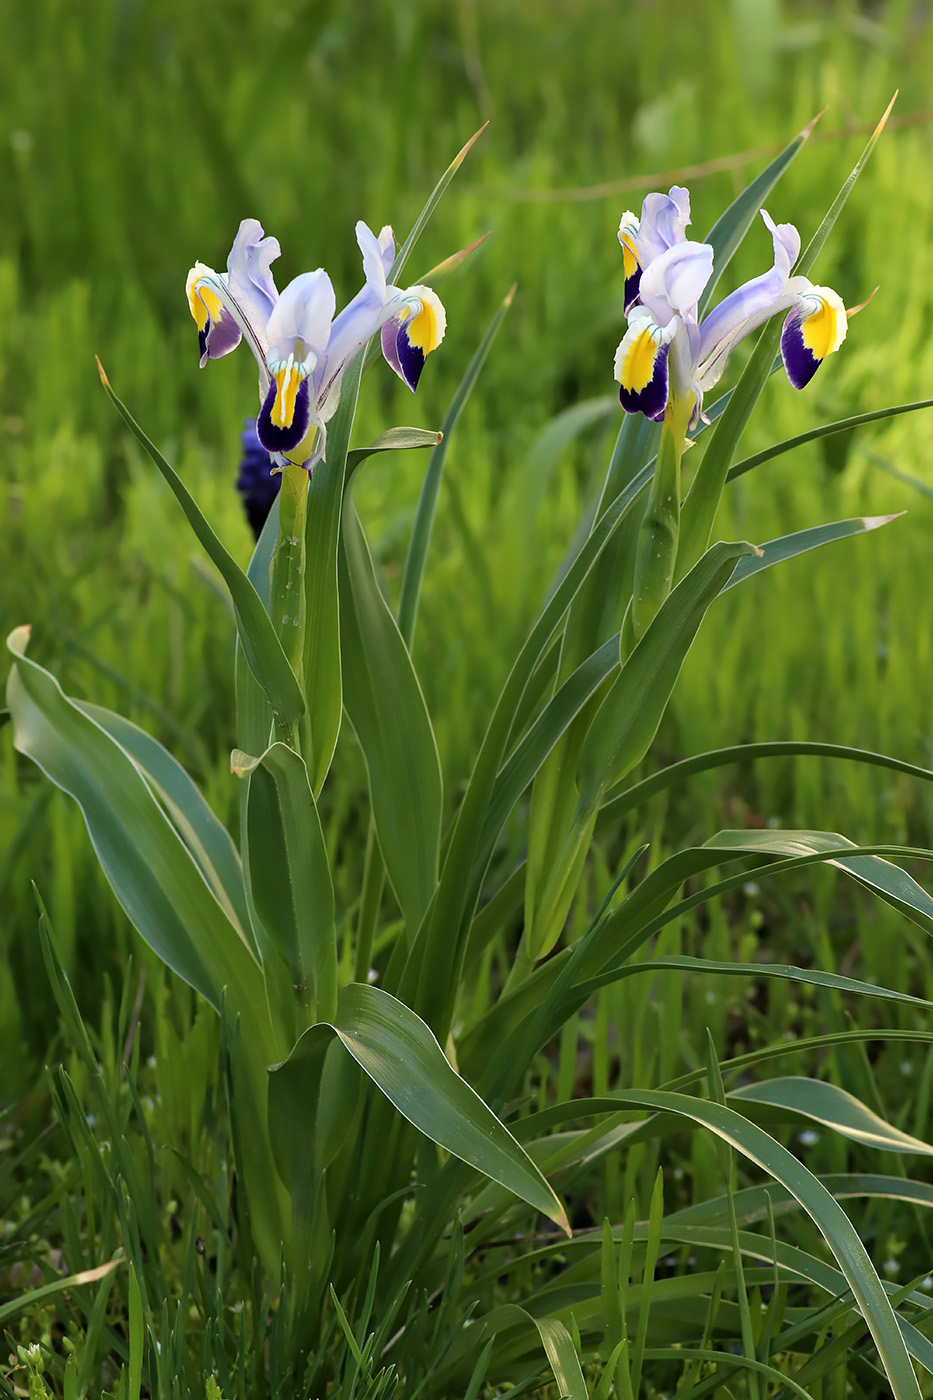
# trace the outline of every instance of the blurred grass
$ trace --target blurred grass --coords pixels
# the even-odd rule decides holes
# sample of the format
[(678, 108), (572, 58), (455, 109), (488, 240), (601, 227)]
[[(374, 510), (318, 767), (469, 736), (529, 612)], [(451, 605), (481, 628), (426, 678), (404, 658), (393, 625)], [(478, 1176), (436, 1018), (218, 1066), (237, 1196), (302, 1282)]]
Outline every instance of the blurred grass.
[[(255, 411), (255, 367), (244, 352), (199, 373), (182, 281), (196, 257), (221, 268), (239, 219), (254, 214), (284, 247), (278, 282), (321, 262), (345, 301), (360, 282), (353, 221), (390, 222), (403, 235), (438, 173), (484, 119), (492, 122), (444, 201), (411, 267), (414, 277), (490, 228), (494, 236), (442, 286), (451, 328), (414, 401), (379, 370), (367, 378), (358, 425), (360, 441), (396, 421), (435, 426), (492, 311), (515, 279), (520, 287), (481, 384), (451, 445), (416, 640), (454, 802), (518, 638), (575, 528), (605, 459), (606, 439), (592, 429), (537, 481), (538, 436), (559, 410), (612, 391), (610, 361), (622, 328), (617, 230), (620, 211), (681, 177), (691, 188), (697, 237), (778, 146), (826, 107), (816, 135), (769, 202), (770, 213), (810, 234), (896, 86), (896, 115), (816, 272), (852, 305), (882, 287), (806, 396), (776, 378), (748, 436), (747, 451), (821, 421), (930, 392), (931, 131), (925, 116), (933, 42), (925, 7), (910, 3), (616, 3), (612, 0), (453, 0), (224, 4), (209, 11), (174, 0), (42, 0), (29, 6), (3, 0), (0, 57), (0, 173), (8, 211), (0, 229), (0, 427), (7, 506), (0, 524), (3, 629), (31, 620), (35, 652), (72, 691), (126, 711), (161, 737), (191, 769), (222, 816), (233, 820), (230, 614), (172, 503), (103, 400), (92, 359), (98, 352), (120, 394), (184, 475), (222, 536), (245, 563), (251, 542), (232, 489), (243, 416)], [(926, 418), (919, 414), (775, 461), (732, 486), (720, 533), (759, 539), (848, 514), (910, 513), (884, 530), (764, 574), (713, 610), (658, 741), (671, 757), (743, 738), (826, 738), (930, 762), (929, 635), (917, 594), (927, 575), (932, 502), (876, 468), (867, 449), (931, 485)], [(46, 1049), (48, 998), (28, 880), (41, 888), (83, 1005), (95, 1005), (104, 969), (118, 977), (132, 940), (98, 872), (78, 814), (3, 742), (0, 758), (0, 963), (0, 1051), (6, 1099), (29, 1082)], [(750, 773), (709, 776), (670, 796), (663, 814), (672, 840), (705, 837), (717, 826), (777, 818), (786, 825), (842, 826), (853, 839), (931, 841), (930, 797), (914, 785), (850, 766), (767, 761)], [(370, 461), (358, 494), (391, 590), (396, 587), (424, 461)], [(329, 797), (331, 843), (341, 847), (344, 908), (354, 900), (364, 836), (357, 798), (364, 780), (346, 737), (344, 777)], [(727, 276), (729, 286), (768, 264), (769, 240), (756, 230)], [(886, 959), (868, 939), (863, 955), (890, 980)]]

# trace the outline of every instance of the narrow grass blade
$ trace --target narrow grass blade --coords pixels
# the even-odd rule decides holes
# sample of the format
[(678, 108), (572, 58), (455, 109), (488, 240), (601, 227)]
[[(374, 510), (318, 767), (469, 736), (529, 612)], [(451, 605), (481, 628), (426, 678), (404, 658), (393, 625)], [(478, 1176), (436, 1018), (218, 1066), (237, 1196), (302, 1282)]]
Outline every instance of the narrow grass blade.
[(885, 1151), (933, 1156), (933, 1147), (888, 1124), (854, 1096), (835, 1084), (801, 1076), (790, 1076), (739, 1087), (729, 1095), (731, 1104), (743, 1113), (745, 1103), (766, 1107), (775, 1111), (756, 1121), (786, 1121), (788, 1111), (793, 1118), (804, 1117), (864, 1145)]
[(443, 793), (439, 758), (427, 708), (405, 642), (379, 588), (363, 530), (354, 508), (348, 504), (344, 511), (339, 569), (341, 597), (341, 640), (345, 663), (345, 705), (367, 765), (373, 815), (385, 864), (410, 931), (416, 930), (435, 890), (438, 870)]
[(126, 1258), (122, 1256), (97, 1267), (59, 1278), (30, 1289), (21, 1296), (0, 1303), (0, 1323), (6, 1323), (8, 1319), (25, 1309), (31, 1308), (46, 1298), (50, 1298), (76, 1287), (95, 1282), (105, 1277), (126, 1263)]
[(841, 1206), (808, 1169), (762, 1130), (730, 1108), (668, 1092), (624, 1090), (615, 1095), (620, 1101), (658, 1112), (671, 1112), (704, 1126), (786, 1186), (813, 1219), (840, 1266), (874, 1340), (896, 1400), (920, 1400), (919, 1386), (891, 1304), (861, 1239)]
[(878, 529), (899, 517), (900, 513), (892, 515), (854, 518), (810, 528), (787, 535), (760, 545), (757, 555), (739, 560), (733, 575), (721, 591), (727, 591), (762, 570), (837, 540)]
[(714, 247), (713, 275), (706, 287), (699, 302), (699, 316), (703, 315), (718, 282), (739, 246), (766, 198), (806, 142), (818, 120), (818, 115), (801, 131), (737, 197), (714, 224), (704, 241)]
[(161, 803), (199, 868), (215, 897), (234, 926), (248, 941), (252, 938), (245, 898), (240, 858), (229, 833), (213, 812), (188, 774), (162, 744), (136, 725), (119, 715), (93, 703), (77, 700), (75, 705), (114, 739), (131, 758)]
[[(7, 687), (17, 749), (34, 760), (54, 783), (78, 801), (103, 871), (129, 919), (159, 956), (218, 1010), (223, 987), (228, 987), (243, 1015), (249, 1014), (260, 970), (243, 936), (230, 922), (193, 859), (130, 757), (113, 738), (65, 696), (54, 677), (27, 657), (28, 628), (18, 628), (7, 642), (15, 660)], [(107, 773), (106, 787), (101, 782), (101, 773)]]
[(468, 400), (497, 333), (512, 302), (515, 290), (514, 285), (496, 312), (460, 383), (441, 426), (441, 434), (431, 456), (420, 496), (403, 574), (398, 615), (400, 633), (410, 651), (412, 643), (422, 580), (449, 439)]
[[(739, 440), (771, 371), (781, 332), (781, 319), (775, 316), (765, 327), (708, 444), (682, 511), (680, 548), (676, 574), (681, 577), (704, 552), (710, 537), (729, 467)], [(794, 269), (795, 276), (808, 273), (847, 200), (873, 149), (891, 110), (890, 104), (856, 164)]]
[(430, 195), (402, 247), (396, 257), (388, 277), (390, 283), (397, 281), (424, 229), (430, 220), (441, 198), (472, 147), (486, 128), (489, 122), (485, 122), (474, 134), (460, 150), (439, 180)]
[(850, 431), (868, 424), (933, 407), (933, 398), (905, 404), (896, 405), (825, 424), (783, 441), (741, 460), (730, 467), (726, 480), (731, 481), (762, 464), (808, 443), (837, 433)]
[(276, 722), (287, 736), (292, 734), (304, 710), (304, 702), (299, 685), (270, 619), (254, 587), (218, 538), (177, 474), (135, 421), (113, 390), (98, 360), (101, 379), (108, 396), (130, 429), (162, 474), (176, 497), (199, 541), (221, 574), (228, 589), (236, 617), (238, 634), (248, 665), (268, 698)]
[(614, 824), (626, 813), (658, 793), (695, 774), (738, 762), (770, 757), (805, 756), (834, 758), (890, 769), (926, 781), (933, 781), (933, 771), (885, 755), (841, 745), (826, 744), (813, 741), (767, 741), (759, 743), (737, 745), (696, 755), (663, 769), (629, 788), (602, 806), (599, 826)]

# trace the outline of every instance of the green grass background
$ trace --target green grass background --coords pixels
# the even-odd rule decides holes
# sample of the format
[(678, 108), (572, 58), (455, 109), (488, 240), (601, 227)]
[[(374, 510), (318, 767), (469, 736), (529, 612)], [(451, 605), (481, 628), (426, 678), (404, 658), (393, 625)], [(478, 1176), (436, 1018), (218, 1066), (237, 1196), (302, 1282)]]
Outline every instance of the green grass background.
[[(623, 330), (617, 221), (651, 189), (689, 184), (698, 238), (768, 157), (823, 108), (816, 134), (767, 204), (810, 236), (896, 87), (895, 116), (815, 271), (853, 306), (880, 289), (805, 395), (776, 375), (742, 447), (749, 452), (830, 418), (928, 396), (933, 378), (933, 198), (929, 93), (933, 39), (925, 5), (719, 0), (430, 0), (192, 5), (181, 0), (0, 0), (0, 189), (0, 395), (2, 624), (33, 623), (32, 651), (74, 693), (123, 710), (166, 742), (201, 783), (218, 813), (233, 820), (232, 621), (217, 580), (192, 541), (174, 502), (104, 400), (92, 356), (99, 354), (118, 393), (179, 470), (223, 539), (245, 565), (252, 545), (233, 488), (243, 416), (256, 411), (255, 367), (245, 350), (200, 372), (183, 279), (195, 258), (221, 269), (240, 218), (255, 215), (283, 244), (278, 281), (323, 264), (345, 302), (360, 283), (355, 219), (406, 232), (441, 170), (483, 121), (490, 121), (417, 250), (413, 277), (489, 230), (489, 240), (440, 286), (450, 329), (414, 400), (381, 368), (366, 378), (356, 431), (361, 443), (397, 421), (436, 427), (483, 329), (513, 282), (519, 290), (480, 384), (452, 441), (415, 645), (454, 803), (508, 665), (604, 467), (614, 415), (554, 456), (540, 436), (560, 411), (612, 393), (612, 355)], [(810, 738), (860, 745), (924, 764), (931, 754), (929, 570), (933, 483), (929, 420), (922, 413), (788, 455), (730, 487), (718, 533), (758, 540), (849, 514), (909, 513), (885, 529), (773, 570), (717, 604), (686, 667), (657, 746), (670, 759), (743, 739)], [(82, 1008), (95, 1023), (105, 977), (120, 985), (128, 955), (151, 962), (112, 902), (75, 809), (13, 751), (8, 728), (0, 740), (0, 1102), (8, 1108), (33, 1094), (52, 1037), (53, 1007), (37, 942), (32, 879), (42, 891)], [(673, 844), (761, 821), (844, 830), (852, 839), (931, 844), (931, 797), (910, 780), (848, 765), (772, 760), (699, 780), (650, 809), (646, 834)], [(750, 892), (706, 938), (707, 957), (745, 955), (776, 929), (782, 957), (810, 957), (930, 995), (924, 940), (891, 914), (839, 902), (836, 882), (807, 873), (806, 891)], [(366, 464), (359, 500), (390, 590), (396, 587), (425, 461), (393, 454)], [(815, 1012), (804, 995), (782, 988), (762, 1011), (706, 984), (662, 1003), (671, 1016), (752, 1040), (761, 1026), (804, 1030)], [(343, 907), (357, 898), (365, 829), (362, 767), (347, 737), (325, 807)], [(756, 228), (729, 272), (730, 285), (770, 265), (770, 239)], [(903, 1126), (923, 1132), (929, 1090), (905, 1099)], [(620, 989), (618, 1015), (655, 1018), (659, 1007), (628, 1006)], [(887, 1082), (903, 1093), (902, 1057), (894, 1051)], [(638, 1036), (623, 1071), (640, 1082)], [(165, 982), (153, 976), (146, 1005), (159, 1006)]]

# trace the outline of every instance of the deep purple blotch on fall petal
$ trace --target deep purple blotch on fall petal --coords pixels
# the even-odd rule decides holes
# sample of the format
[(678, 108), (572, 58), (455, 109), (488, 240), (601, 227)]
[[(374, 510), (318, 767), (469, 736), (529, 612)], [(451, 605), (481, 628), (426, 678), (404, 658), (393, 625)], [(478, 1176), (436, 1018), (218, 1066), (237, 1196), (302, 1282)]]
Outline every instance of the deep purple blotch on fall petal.
[(621, 385), (620, 390), (620, 402), (628, 414), (640, 412), (653, 421), (662, 422), (667, 402), (669, 384), (668, 365), (669, 345), (664, 345), (657, 356), (652, 378), (642, 391), (635, 393)]

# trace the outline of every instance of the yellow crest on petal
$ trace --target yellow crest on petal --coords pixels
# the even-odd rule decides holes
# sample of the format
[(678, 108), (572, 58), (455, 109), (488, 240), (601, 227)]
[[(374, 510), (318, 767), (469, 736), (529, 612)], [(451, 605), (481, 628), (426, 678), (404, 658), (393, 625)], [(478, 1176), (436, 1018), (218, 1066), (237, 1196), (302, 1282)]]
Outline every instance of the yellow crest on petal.
[(206, 277), (217, 277), (214, 272), (204, 264), (196, 263), (189, 273), (186, 284), (186, 291), (190, 312), (197, 325), (199, 331), (203, 332), (207, 328), (208, 320), (219, 321), (223, 314), (223, 306), (219, 297), (211, 288)]
[(626, 279), (630, 278), (640, 266), (635, 240), (639, 225), (639, 219), (630, 211), (625, 211), (622, 216), (618, 232), (618, 238), (623, 251), (624, 274)]
[(276, 396), (270, 411), (271, 424), (279, 428), (290, 427), (294, 419), (296, 401), (299, 388), (306, 375), (303, 370), (290, 359), (273, 372), (273, 378), (276, 385)]
[(618, 382), (627, 390), (636, 394), (641, 393), (652, 380), (659, 346), (653, 328), (647, 327), (633, 335), (627, 335), (620, 346), (616, 361), (615, 376)]
[(421, 304), (421, 309), (410, 316), (406, 323), (406, 331), (409, 343), (420, 350), (426, 355), (438, 347), (443, 339), (446, 329), (446, 315), (444, 307), (434, 292), (427, 287), (420, 286), (409, 289), (410, 293), (417, 296)]
[(817, 361), (821, 361), (838, 349), (846, 337), (847, 329), (847, 315), (840, 297), (831, 288), (815, 287), (806, 295), (807, 304), (816, 303), (813, 310), (801, 318), (800, 333), (803, 343)]

